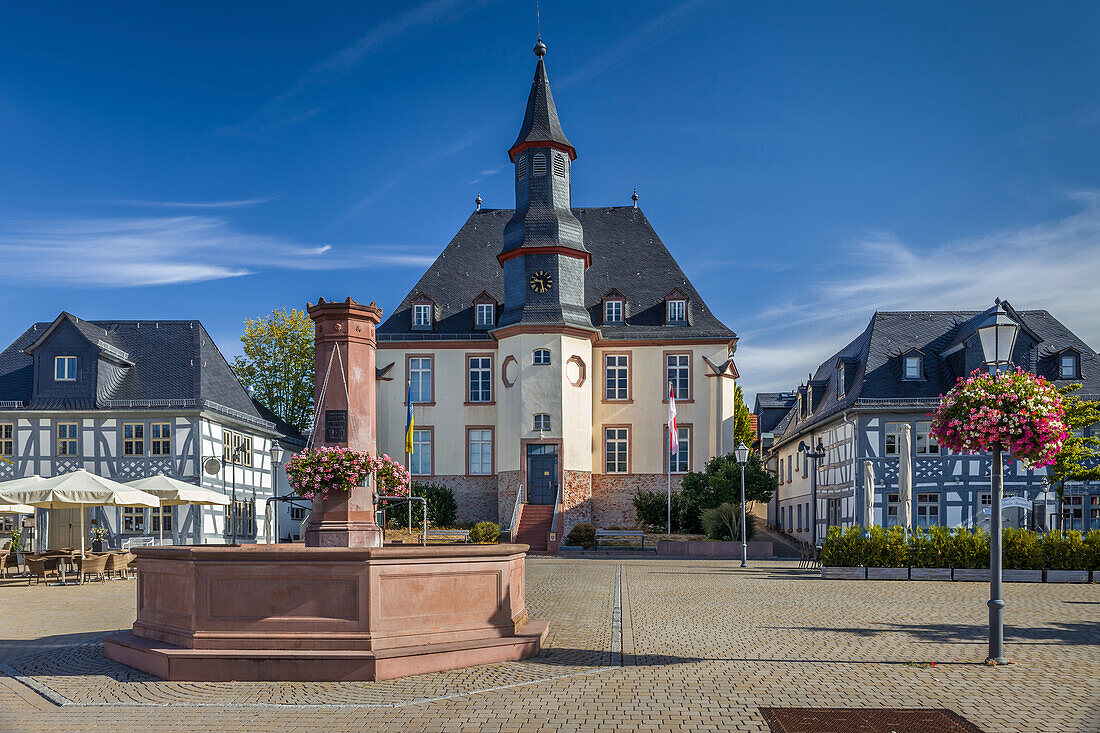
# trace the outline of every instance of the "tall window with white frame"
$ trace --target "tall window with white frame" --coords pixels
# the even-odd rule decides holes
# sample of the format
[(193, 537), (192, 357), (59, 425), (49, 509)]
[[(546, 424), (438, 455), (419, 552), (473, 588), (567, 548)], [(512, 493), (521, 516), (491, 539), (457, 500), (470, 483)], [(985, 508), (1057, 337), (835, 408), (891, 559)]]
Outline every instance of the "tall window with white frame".
[(940, 525), (940, 494), (936, 492), (917, 493), (917, 525), (921, 527), (928, 527)]
[(58, 423), (56, 427), (56, 455), (59, 457), (74, 457), (78, 456), (78, 443), (77, 432), (78, 424), (74, 422), (70, 423)]
[(681, 299), (667, 300), (666, 310), (667, 322), (671, 324), (681, 324), (686, 323), (686, 301)]
[(936, 439), (931, 433), (931, 423), (927, 421), (916, 422), (915, 439), (915, 451), (917, 455), (939, 455), (941, 449)]
[(495, 324), (495, 305), (492, 303), (479, 303), (475, 305), (476, 315), (476, 325), (480, 327), (489, 327)]
[(614, 401), (625, 401), (629, 399), (629, 357), (625, 354), (605, 355), (605, 400)]
[(410, 394), (413, 403), (432, 403), (432, 357), (409, 357)]
[(605, 473), (611, 474), (616, 473), (628, 473), (629, 428), (624, 427), (605, 428)]
[(429, 303), (418, 303), (413, 305), (413, 327), (420, 329), (427, 329), (431, 327), (432, 323), (432, 305)]
[(0, 423), (0, 456), (10, 458), (14, 456), (14, 423)]
[(492, 430), (486, 429), (470, 429), (468, 433), (469, 473), (473, 475), (492, 475)]
[(903, 427), (906, 423), (898, 422), (887, 422), (885, 425), (885, 456), (900, 456), (900, 440)]
[(55, 381), (74, 381), (77, 377), (77, 357), (73, 356), (59, 356), (55, 358)]
[[(668, 458), (667, 469), (669, 473), (686, 473), (689, 469), (690, 441), (690, 426), (681, 425), (677, 426), (678, 440), (678, 452), (674, 454), (670, 451), (668, 440), (665, 441), (665, 451)], [(668, 430), (666, 426), (665, 432), (667, 437)]]
[(922, 361), (920, 355), (909, 355), (905, 357), (904, 366), (905, 379), (910, 380), (918, 380), (922, 378)]
[(690, 400), (690, 357), (686, 354), (666, 354), (666, 383), (672, 383), (673, 393), (676, 400)]
[(887, 493), (887, 499), (886, 518), (885, 527), (897, 526), (898, 522), (898, 517), (900, 501), (898, 493)]
[(480, 357), (470, 357), (468, 361), (469, 379), (469, 392), (468, 401), (472, 403), (487, 403), (492, 402), (492, 372), (491, 357), (482, 356)]
[(424, 428), (413, 429), (413, 451), (410, 457), (410, 472), (414, 475), (426, 476), (432, 474), (432, 464), (433, 460), (432, 451), (432, 430)]
[(604, 324), (618, 324), (623, 322), (623, 301), (619, 300), (609, 300), (605, 302), (604, 319)]
[(144, 424), (140, 423), (123, 423), (123, 457), (128, 458), (137, 458), (144, 457), (145, 453), (145, 441)]
[(1078, 378), (1077, 369), (1077, 358), (1075, 354), (1067, 353), (1059, 356), (1059, 379), (1073, 379)]

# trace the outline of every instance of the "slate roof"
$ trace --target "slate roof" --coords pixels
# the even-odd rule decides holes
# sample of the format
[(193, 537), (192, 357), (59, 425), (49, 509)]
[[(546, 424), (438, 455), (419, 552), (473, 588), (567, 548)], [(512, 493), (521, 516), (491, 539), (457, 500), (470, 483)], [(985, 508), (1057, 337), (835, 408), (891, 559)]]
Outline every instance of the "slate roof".
[[(670, 340), (735, 339), (736, 335), (711, 312), (638, 207), (613, 207), (575, 208), (571, 210), (584, 227), (586, 243), (592, 254), (592, 266), (586, 271), (585, 304), (603, 339), (655, 339)], [(379, 340), (416, 340), (437, 341), (492, 338), (483, 330), (474, 329), (474, 300), (484, 291), (503, 304), (504, 296), (504, 273), (496, 258), (505, 224), (513, 214), (513, 209), (484, 209), (474, 212), (446, 248), (377, 331)], [(432, 332), (411, 330), (411, 303), (421, 293), (428, 295), (436, 305), (436, 323)], [(625, 324), (602, 326), (602, 297), (615, 288), (626, 298)], [(665, 325), (665, 296), (678, 288), (689, 298), (687, 325)]]
[[(262, 413), (253, 402), (200, 321), (86, 321), (64, 312), (54, 322), (39, 322), (30, 327), (0, 354), (0, 402), (18, 402), (30, 409), (91, 409), (98, 405), (69, 404), (64, 401), (37, 398), (33, 393), (33, 356), (23, 352), (61, 322), (68, 321), (93, 344), (101, 342), (126, 355), (127, 366), (123, 364), (108, 386), (106, 394), (98, 394), (96, 401), (101, 406), (104, 400), (135, 401), (187, 400), (198, 406), (207, 401), (238, 411), (252, 418), (289, 426)], [(113, 362), (119, 361), (117, 355), (108, 352), (102, 355)], [(292, 436), (298, 434), (291, 429), (283, 433)]]
[[(975, 325), (991, 311), (909, 311), (875, 313), (864, 332), (817, 367), (810, 384), (815, 386), (813, 414), (797, 421), (798, 405), (793, 405), (774, 429), (778, 442), (788, 440), (848, 409), (876, 406), (925, 411), (953, 386), (957, 378), (966, 372), (940, 355), (974, 332)], [(1023, 349), (1018, 341), (1016, 355), (1019, 365), (1044, 376), (1057, 385), (1081, 383), (1080, 395), (1100, 395), (1100, 356), (1047, 311), (1043, 310), (1012, 311), (1023, 328), (1039, 339), (1039, 344)], [(1080, 379), (1058, 380), (1051, 357), (1068, 348), (1080, 353)], [(923, 356), (924, 380), (904, 380), (901, 369), (901, 357), (918, 349)], [(844, 395), (837, 395), (838, 362), (849, 361)], [(817, 400), (819, 383), (824, 392)]]
[(510, 150), (514, 150), (525, 143), (554, 142), (565, 146), (574, 151), (571, 157), (576, 157), (574, 148), (566, 137), (561, 125), (551, 91), (543, 59), (539, 57), (526, 107), (525, 116), (518, 137)]

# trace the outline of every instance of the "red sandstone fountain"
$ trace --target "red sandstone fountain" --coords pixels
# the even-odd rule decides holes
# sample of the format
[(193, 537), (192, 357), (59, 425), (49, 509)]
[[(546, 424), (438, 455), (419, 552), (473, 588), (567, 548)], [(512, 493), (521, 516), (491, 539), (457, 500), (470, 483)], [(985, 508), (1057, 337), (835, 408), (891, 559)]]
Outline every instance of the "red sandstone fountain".
[[(527, 619), (524, 600), (526, 544), (382, 547), (382, 532), (375, 520), (373, 487), (357, 487), (339, 498), (316, 499), (305, 545), (187, 546), (137, 548), (137, 619), (131, 630), (104, 639), (105, 656), (167, 680), (212, 681), (247, 680), (297, 681), (378, 680), (535, 656), (540, 650), (549, 624)], [(342, 446), (375, 453), (375, 329), (382, 310), (348, 300), (340, 304), (321, 301), (307, 310), (315, 323), (316, 394), (324, 445)], [(347, 387), (322, 389), (327, 367), (334, 357), (346, 366)]]

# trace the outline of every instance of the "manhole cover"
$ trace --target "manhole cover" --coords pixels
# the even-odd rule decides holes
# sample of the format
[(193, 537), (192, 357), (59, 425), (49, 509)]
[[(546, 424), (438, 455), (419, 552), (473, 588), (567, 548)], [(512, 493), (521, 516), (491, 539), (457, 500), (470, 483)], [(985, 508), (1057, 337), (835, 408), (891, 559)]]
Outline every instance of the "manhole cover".
[(772, 733), (983, 733), (981, 729), (952, 711), (940, 709), (849, 709), (827, 708), (759, 708)]

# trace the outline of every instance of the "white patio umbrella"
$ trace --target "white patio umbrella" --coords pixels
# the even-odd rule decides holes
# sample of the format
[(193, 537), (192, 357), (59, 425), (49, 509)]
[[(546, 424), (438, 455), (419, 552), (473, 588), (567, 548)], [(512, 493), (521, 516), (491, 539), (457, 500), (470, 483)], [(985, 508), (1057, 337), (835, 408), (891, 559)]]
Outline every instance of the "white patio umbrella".
[(0, 514), (33, 514), (35, 511), (35, 507), (29, 505), (17, 503), (8, 504), (0, 503)]
[(864, 495), (865, 529), (869, 530), (874, 524), (874, 506), (875, 476), (873, 462), (869, 460), (864, 462)]
[(911, 427), (907, 424), (902, 426), (899, 449), (900, 455), (898, 479), (899, 498), (898, 522), (908, 532), (912, 523), (912, 484)]
[[(127, 482), (127, 486), (131, 487), (158, 497), (162, 506), (189, 505), (230, 506), (230, 499), (223, 494), (182, 481), (163, 474)], [(163, 544), (163, 514), (159, 523), (161, 544)]]
[[(29, 514), (36, 515), (36, 508), (27, 504), (17, 503), (10, 503), (0, 498), (0, 514)], [(41, 481), (41, 477), (35, 475), (0, 482), (0, 493), (9, 489), (23, 487), (34, 484)]]
[(93, 506), (131, 506), (158, 507), (160, 503), (157, 497), (79, 468), (73, 472), (43, 479), (23, 486), (0, 491), (0, 502), (11, 503), (21, 503), (42, 508), (78, 508), (80, 517), (81, 557), (85, 555), (84, 520), (85, 508)]

